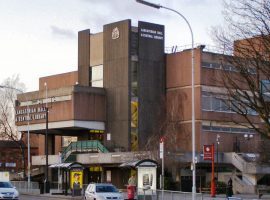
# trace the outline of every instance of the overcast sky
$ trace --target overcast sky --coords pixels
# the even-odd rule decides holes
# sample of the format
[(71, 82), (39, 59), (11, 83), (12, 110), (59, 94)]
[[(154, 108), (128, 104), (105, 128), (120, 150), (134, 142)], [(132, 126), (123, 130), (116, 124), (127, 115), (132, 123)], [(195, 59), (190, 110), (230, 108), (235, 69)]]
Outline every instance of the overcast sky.
[[(37, 90), (39, 77), (47, 76), (77, 70), (77, 34), (79, 30), (90, 29), (92, 33), (101, 32), (104, 24), (127, 19), (132, 19), (132, 25), (137, 26), (138, 20), (156, 23), (165, 25), (165, 46), (170, 47), (174, 45), (182, 46), (191, 44), (191, 39), (189, 30), (183, 19), (173, 13), (163, 9), (153, 9), (137, 3), (133, 0), (0, 0), (0, 65), (1, 69), (0, 78), (0, 84), (5, 79), (15, 74), (19, 74), (21, 80), (26, 86), (27, 91)], [(194, 33), (194, 39), (195, 43), (210, 45), (214, 45), (209, 34), (211, 27), (222, 23), (222, 0), (151, 0), (151, 1), (177, 10), (185, 16), (190, 23)]]

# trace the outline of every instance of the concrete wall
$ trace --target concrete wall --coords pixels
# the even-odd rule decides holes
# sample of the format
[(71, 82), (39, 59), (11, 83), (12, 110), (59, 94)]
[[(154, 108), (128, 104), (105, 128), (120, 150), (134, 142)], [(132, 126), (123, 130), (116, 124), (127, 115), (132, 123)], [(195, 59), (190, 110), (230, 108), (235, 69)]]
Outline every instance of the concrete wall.
[[(129, 134), (130, 130), (130, 97), (129, 93), (130, 89), (129, 78), (130, 52), (129, 54), (130, 40), (130, 33), (131, 21), (129, 20), (122, 21), (110, 24), (104, 25), (103, 38), (104, 46), (103, 50), (104, 60), (104, 87), (107, 92), (107, 132), (111, 134), (111, 141), (108, 141), (107, 145), (112, 147), (122, 147), (127, 151), (130, 147), (130, 138)], [(115, 39), (112, 39), (112, 31), (117, 28), (119, 31), (119, 38)]]
[(90, 37), (90, 66), (94, 66), (103, 64), (103, 33), (98, 33), (96, 34), (91, 34)]
[(78, 72), (76, 71), (72, 71), (74, 72), (69, 72), (55, 75), (43, 77), (39, 78), (39, 90), (45, 90), (46, 88), (44, 84), (46, 82), (48, 90), (53, 89), (57, 89), (63, 87), (71, 86), (76, 85), (76, 84), (78, 81)]
[[(176, 142), (173, 144), (178, 145), (177, 151), (187, 152), (191, 150), (191, 125), (192, 114), (191, 75), (191, 50), (186, 50), (181, 52), (173, 54), (166, 55), (166, 110), (167, 122), (169, 122), (170, 126), (167, 131), (171, 136), (176, 138)], [(200, 123), (201, 115), (201, 84), (200, 86), (201, 78), (200, 74), (201, 72), (201, 49), (194, 49), (195, 60), (194, 64), (195, 72), (195, 117), (196, 123), (195, 127), (196, 133), (196, 147), (197, 151), (201, 151), (201, 121)]]
[[(35, 102), (35, 104), (29, 106), (30, 109), (35, 108), (41, 108), (47, 106), (44, 102), (48, 101), (49, 114), (48, 117), (50, 122), (55, 122), (71, 120), (97, 121), (106, 121), (106, 101), (105, 90), (102, 88), (92, 88), (76, 86), (71, 87), (65, 87), (56, 89), (48, 90), (47, 101), (45, 91), (38, 91), (29, 93), (25, 93), (26, 98), (30, 101)], [(45, 123), (45, 119), (37, 119), (33, 120), (30, 120), (30, 125), (33, 124)], [(27, 124), (27, 120), (15, 122), (17, 126), (18, 126)], [(16, 111), (28, 108), (25, 105), (16, 107)], [(24, 101), (23, 96), (18, 96), (19, 101)], [(27, 112), (23, 114), (16, 116), (27, 116)], [(37, 113), (30, 113), (30, 116), (32, 116)], [(42, 112), (38, 114), (41, 114), (46, 112)]]
[(89, 75), (90, 57), (90, 30), (88, 29), (86, 30), (80, 31), (78, 34), (78, 81), (80, 85), (85, 86), (89, 86), (90, 74)]
[[(261, 138), (259, 135), (255, 135), (253, 139), (250, 141), (245, 140), (243, 134), (232, 134), (217, 132), (210, 132), (204, 131), (201, 143), (204, 144), (209, 143), (207, 144), (215, 143), (216, 139), (216, 135), (219, 134), (222, 142), (220, 142), (219, 149), (220, 151), (227, 152), (235, 151), (235, 146), (237, 141), (240, 151), (249, 152), (258, 152)], [(220, 69), (216, 69), (216, 70), (203, 67), (201, 69), (201, 84), (208, 87), (209, 92), (222, 93), (226, 90), (222, 89), (224, 85), (222, 81), (225, 71)], [(228, 113), (224, 112), (219, 112), (203, 111), (201, 120), (209, 122), (214, 127), (217, 123), (233, 127), (238, 127), (233, 121), (241, 123), (246, 123), (246, 119), (241, 116), (237, 114)], [(215, 53), (203, 52), (202, 55), (202, 62), (217, 64), (221, 65), (221, 64), (225, 65), (230, 58), (229, 56), (220, 55)], [(257, 124), (261, 123), (259, 116), (250, 116), (250, 120)], [(239, 79), (239, 75), (236, 73), (231, 73), (230, 76), (235, 76), (236, 80)], [(238, 84), (244, 89), (248, 89), (248, 87), (242, 83)]]
[[(202, 123), (214, 125), (216, 124), (224, 124), (228, 126), (237, 127), (232, 121), (243, 122), (247, 122), (240, 115), (222, 112), (202, 111), (201, 104), (201, 94), (202, 88), (207, 88), (216, 92), (222, 93), (223, 89), (222, 77), (223, 71), (217, 69), (215, 70), (202, 67), (202, 62), (217, 63), (225, 62), (225, 56), (218, 54), (206, 52), (202, 52), (198, 47), (195, 51), (195, 105), (196, 127), (196, 148), (198, 152), (202, 152), (203, 145), (208, 144), (216, 143), (217, 134), (219, 134), (221, 139), (220, 140), (219, 151), (230, 152), (235, 150), (236, 141), (239, 145), (241, 151), (258, 151), (261, 138), (260, 136), (256, 136), (250, 141), (246, 141), (243, 134), (233, 134), (217, 132), (202, 131)], [(191, 79), (191, 50), (186, 50), (178, 53), (167, 55), (166, 78), (167, 76), (166, 82), (167, 90), (166, 94), (167, 106), (167, 118), (174, 124), (180, 123), (176, 130), (170, 131), (177, 135), (178, 141), (182, 143), (180, 149), (186, 150), (190, 150), (191, 140)], [(249, 118), (255, 123), (260, 123), (259, 119), (256, 115)], [(242, 84), (241, 87), (246, 88)], [(250, 145), (251, 141), (254, 145)]]

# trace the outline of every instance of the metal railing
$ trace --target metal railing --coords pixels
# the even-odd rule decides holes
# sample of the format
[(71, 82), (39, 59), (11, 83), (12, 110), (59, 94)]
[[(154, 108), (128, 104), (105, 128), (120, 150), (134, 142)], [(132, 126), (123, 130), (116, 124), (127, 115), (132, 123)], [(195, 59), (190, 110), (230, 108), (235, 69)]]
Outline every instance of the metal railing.
[(72, 152), (97, 152), (108, 153), (109, 151), (102, 145), (100, 141), (96, 140), (88, 140), (86, 141), (82, 141), (72, 142), (63, 150), (62, 155), (62, 161), (65, 161), (69, 156)]
[[(197, 43), (193, 45), (195, 46), (194, 47), (204, 46), (203, 51), (205, 52), (209, 52), (218, 54), (231, 55), (232, 55), (233, 52), (228, 50), (229, 49), (225, 50), (225, 49), (218, 46), (208, 45)], [(181, 52), (185, 50), (190, 50), (192, 48), (190, 43), (187, 45), (177, 45), (170, 47), (165, 47), (164, 52), (167, 54), (171, 54)]]
[[(135, 199), (142, 200), (191, 200), (192, 198), (192, 192), (173, 191), (169, 190), (153, 190), (137, 189), (137, 192), (135, 196)], [(225, 195), (219, 195), (214, 198), (209, 195), (211, 194), (201, 193), (196, 193), (195, 196), (196, 200), (223, 200), (227, 199)], [(123, 193), (124, 199), (128, 199), (126, 189)]]
[(20, 193), (36, 194), (40, 194), (40, 192), (39, 183), (37, 182), (30, 182), (30, 187), (28, 187), (28, 182), (26, 181), (11, 181), (12, 184), (19, 192)]

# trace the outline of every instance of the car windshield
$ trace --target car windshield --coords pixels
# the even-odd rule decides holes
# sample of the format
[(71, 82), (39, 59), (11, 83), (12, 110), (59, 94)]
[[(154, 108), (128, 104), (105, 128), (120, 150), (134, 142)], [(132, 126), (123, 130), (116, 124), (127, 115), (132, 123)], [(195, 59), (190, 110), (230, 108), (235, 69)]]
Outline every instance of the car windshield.
[(13, 188), (12, 184), (9, 182), (0, 182), (0, 188)]
[(97, 186), (96, 187), (96, 191), (97, 193), (112, 192), (118, 192), (118, 191), (114, 186), (110, 185), (99, 185)]

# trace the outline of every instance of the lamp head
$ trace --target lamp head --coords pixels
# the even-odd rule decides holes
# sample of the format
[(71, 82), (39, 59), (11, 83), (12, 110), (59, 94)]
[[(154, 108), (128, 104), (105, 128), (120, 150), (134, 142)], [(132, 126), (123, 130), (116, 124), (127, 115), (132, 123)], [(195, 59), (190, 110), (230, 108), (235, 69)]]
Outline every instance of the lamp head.
[(151, 7), (158, 9), (160, 9), (162, 6), (158, 4), (153, 3), (143, 0), (136, 0), (137, 3), (140, 3), (145, 5)]

